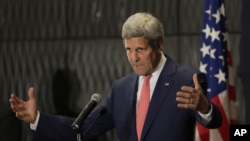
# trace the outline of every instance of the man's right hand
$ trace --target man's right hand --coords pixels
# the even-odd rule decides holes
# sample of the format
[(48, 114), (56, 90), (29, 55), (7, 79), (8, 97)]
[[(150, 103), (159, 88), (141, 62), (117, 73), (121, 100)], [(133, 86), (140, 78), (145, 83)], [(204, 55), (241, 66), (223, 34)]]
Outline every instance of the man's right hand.
[(14, 112), (16, 113), (16, 117), (26, 122), (31, 123), (33, 124), (35, 121), (37, 116), (38, 110), (37, 112), (37, 107), (36, 100), (34, 96), (34, 89), (35, 88), (31, 87), (28, 92), (29, 98), (29, 100), (28, 101), (24, 101), (18, 98), (15, 94), (11, 94), (9, 101), (11, 103), (11, 107)]

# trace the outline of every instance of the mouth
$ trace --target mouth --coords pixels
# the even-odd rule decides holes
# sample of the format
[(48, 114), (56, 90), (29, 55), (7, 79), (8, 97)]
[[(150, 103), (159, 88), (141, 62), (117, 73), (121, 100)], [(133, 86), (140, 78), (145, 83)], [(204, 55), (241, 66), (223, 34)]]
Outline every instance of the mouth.
[(144, 66), (141, 64), (134, 64), (134, 68), (136, 69), (140, 69)]

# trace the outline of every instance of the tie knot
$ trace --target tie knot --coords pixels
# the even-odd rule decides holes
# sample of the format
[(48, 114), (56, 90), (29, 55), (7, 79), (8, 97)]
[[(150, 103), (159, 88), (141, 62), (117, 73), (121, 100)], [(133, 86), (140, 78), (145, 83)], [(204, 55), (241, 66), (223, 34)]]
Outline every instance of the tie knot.
[(144, 78), (144, 82), (149, 82), (149, 81), (152, 76), (152, 74), (148, 74), (150, 75), (145, 75)]
[(149, 74), (144, 76), (145, 78), (145, 79), (149, 80), (152, 76), (152, 74)]

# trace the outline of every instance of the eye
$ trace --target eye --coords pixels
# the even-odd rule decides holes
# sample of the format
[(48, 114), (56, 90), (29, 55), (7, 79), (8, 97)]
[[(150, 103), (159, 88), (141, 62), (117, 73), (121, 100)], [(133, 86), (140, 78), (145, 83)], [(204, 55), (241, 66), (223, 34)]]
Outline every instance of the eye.
[(125, 49), (127, 53), (130, 53), (131, 51), (131, 49), (129, 48), (127, 48)]
[(143, 51), (147, 50), (144, 48), (139, 48), (135, 50), (139, 53), (145, 52)]

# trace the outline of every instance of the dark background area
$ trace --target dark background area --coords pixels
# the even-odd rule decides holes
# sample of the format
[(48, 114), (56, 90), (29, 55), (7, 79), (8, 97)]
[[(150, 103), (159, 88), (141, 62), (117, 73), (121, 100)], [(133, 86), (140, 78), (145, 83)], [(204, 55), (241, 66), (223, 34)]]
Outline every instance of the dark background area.
[[(53, 114), (67, 115), (73, 117), (77, 116), (90, 99), (91, 95), (95, 93), (101, 94), (104, 102), (106, 98), (113, 81), (131, 72), (132, 70), (127, 60), (121, 37), (121, 28), (124, 21), (132, 14), (136, 12), (149, 12), (158, 18), (163, 24), (165, 33), (164, 46), (164, 52), (168, 54), (177, 62), (199, 68), (203, 9), (203, 5), (204, 1), (198, 0), (158, 0), (156, 1), (148, 0), (51, 0), (0, 0), (0, 100), (7, 103), (11, 93), (14, 93), (22, 99), (27, 100), (28, 98), (27, 92), (29, 87), (35, 86), (35, 95), (38, 101), (39, 110)], [(246, 66), (247, 56), (249, 52), (249, 21), (247, 16), (250, 13), (248, 0), (225, 0), (225, 8), (228, 21), (229, 39), (233, 61), (237, 99), (237, 115), (239, 123), (243, 124), (247, 122), (245, 116), (245, 98), (250, 99), (249, 96), (243, 94), (243, 85), (239, 76), (244, 77), (249, 76)], [(30, 141), (30, 133), (29, 124), (22, 123), (22, 141)], [(115, 133), (116, 132), (112, 131), (94, 140), (107, 140), (112, 141), (116, 140)], [(241, 40), (241, 33), (244, 33), (245, 38)], [(242, 71), (238, 73), (238, 66)], [(240, 53), (245, 53), (242, 58)]]

